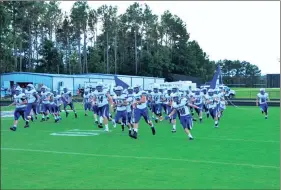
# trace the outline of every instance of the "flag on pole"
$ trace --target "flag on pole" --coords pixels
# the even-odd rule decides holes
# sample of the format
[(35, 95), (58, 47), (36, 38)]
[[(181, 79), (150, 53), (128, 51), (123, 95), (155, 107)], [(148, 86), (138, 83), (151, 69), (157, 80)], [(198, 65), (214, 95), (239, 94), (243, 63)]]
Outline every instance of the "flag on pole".
[(115, 84), (117, 86), (122, 86), (124, 90), (125, 89), (126, 89), (130, 86), (116, 76), (114, 76)]
[(217, 69), (214, 75), (210, 85), (210, 88), (213, 89), (219, 88), (219, 85), (223, 84), (222, 83), (221, 72), (220, 65), (218, 65)]

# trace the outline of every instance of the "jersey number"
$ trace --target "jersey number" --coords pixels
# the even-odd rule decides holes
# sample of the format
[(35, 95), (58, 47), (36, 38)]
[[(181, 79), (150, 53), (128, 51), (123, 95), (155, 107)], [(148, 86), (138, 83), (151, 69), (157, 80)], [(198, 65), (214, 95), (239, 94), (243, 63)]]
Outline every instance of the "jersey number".
[(98, 100), (101, 104), (103, 101), (103, 96), (98, 96)]
[(179, 109), (180, 115), (182, 115), (186, 114), (184, 106), (183, 108)]

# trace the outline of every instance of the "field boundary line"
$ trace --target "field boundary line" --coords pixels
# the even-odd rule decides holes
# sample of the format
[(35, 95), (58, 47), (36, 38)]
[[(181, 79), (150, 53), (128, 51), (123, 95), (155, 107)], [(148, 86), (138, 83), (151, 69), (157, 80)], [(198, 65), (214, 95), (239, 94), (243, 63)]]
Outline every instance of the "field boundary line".
[(1, 147), (1, 152), (2, 150), (15, 151), (36, 152), (43, 153), (45, 153), (62, 154), (77, 155), (85, 156), (102, 157), (123, 158), (137, 159), (148, 160), (157, 160), (176, 161), (188, 162), (199, 163), (213, 164), (224, 165), (243, 166), (255, 168), (265, 168), (276, 169), (280, 170), (280, 166), (259, 165), (242, 163), (233, 163), (214, 161), (194, 160), (184, 159), (178, 158), (174, 158), (154, 157), (145, 157), (133, 156), (113, 155), (95, 154), (85, 153), (71, 152), (51, 151), (46, 150), (30, 149), (10, 148)]

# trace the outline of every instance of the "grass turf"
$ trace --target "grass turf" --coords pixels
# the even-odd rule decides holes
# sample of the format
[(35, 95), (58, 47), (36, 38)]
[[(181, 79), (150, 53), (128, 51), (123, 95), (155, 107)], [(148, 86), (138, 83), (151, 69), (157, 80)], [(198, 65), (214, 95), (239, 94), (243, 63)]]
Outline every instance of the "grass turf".
[[(256, 99), (256, 97), (259, 92), (260, 88), (230, 88), (236, 91), (235, 99), (236, 98), (247, 98)], [(272, 99), (280, 99), (280, 88), (266, 88), (266, 92), (269, 94), (269, 98)]]
[(53, 123), (53, 119), (42, 123), (36, 121), (27, 129), (22, 128), (24, 124), (21, 120), (17, 132), (12, 132), (8, 129), (12, 123), (12, 118), (2, 118), (1, 125), (1, 157), (2, 189), (95, 189), (123, 189), (127, 188), (164, 189), (271, 189), (280, 189), (280, 108), (270, 108), (269, 120), (265, 120), (257, 107), (242, 107), (238, 108), (228, 107), (220, 123), (220, 128), (214, 130), (213, 126), (214, 122), (210, 119), (205, 119), (202, 124), (196, 123), (192, 131), (195, 141), (188, 141), (181, 127), (177, 124), (177, 133), (171, 134), (171, 127), (166, 120), (156, 125), (157, 132), (156, 136), (152, 136), (151, 131), (142, 120), (139, 132), (139, 139), (135, 140), (128, 138), (127, 130), (123, 134), (119, 125), (109, 133), (100, 132), (99, 136), (51, 136), (50, 134), (76, 129), (83, 130), (99, 130), (94, 124), (91, 116), (85, 117), (82, 111), (79, 111), (79, 118), (75, 120), (72, 112), (66, 120), (64, 112), (63, 119), (59, 124)]

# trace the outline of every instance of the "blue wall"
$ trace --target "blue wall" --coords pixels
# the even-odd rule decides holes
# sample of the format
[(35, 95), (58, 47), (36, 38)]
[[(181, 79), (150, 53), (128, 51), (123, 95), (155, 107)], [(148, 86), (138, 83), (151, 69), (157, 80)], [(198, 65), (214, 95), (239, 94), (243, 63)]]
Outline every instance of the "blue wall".
[(41, 84), (43, 83), (50, 88), (52, 88), (53, 83), (52, 81), (52, 77), (50, 76), (38, 75), (22, 73), (8, 73), (10, 74), (5, 74), (1, 75), (1, 86), (4, 85), (4, 81), (14, 81), (14, 85), (15, 84), (18, 82), (26, 82), (36, 84)]

